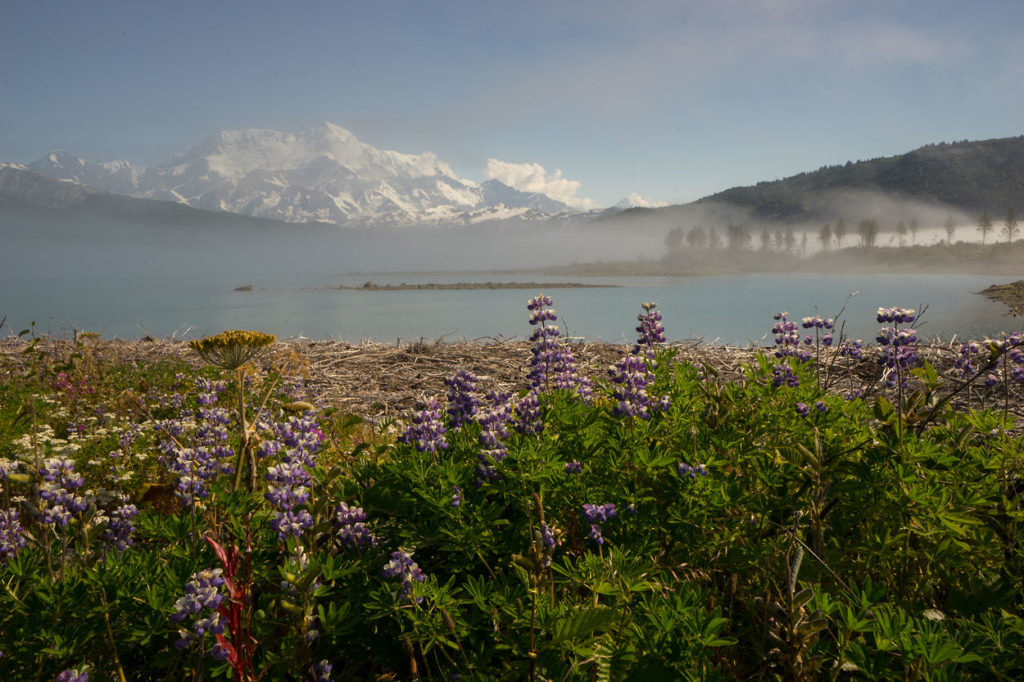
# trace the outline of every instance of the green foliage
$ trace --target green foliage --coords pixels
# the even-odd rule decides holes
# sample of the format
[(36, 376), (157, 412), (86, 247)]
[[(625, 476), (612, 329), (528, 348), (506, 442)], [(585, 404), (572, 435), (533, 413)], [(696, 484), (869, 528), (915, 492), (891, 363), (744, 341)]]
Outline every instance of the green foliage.
[[(650, 396), (671, 398), (671, 408), (646, 420), (616, 416), (606, 386), (599, 386), (592, 403), (560, 390), (540, 395), (544, 429), (536, 434), (510, 432), (499, 480), (477, 481), (480, 423), (447, 432), (448, 448), (429, 453), (395, 442), (357, 418), (334, 413), (319, 416), (323, 437), (307, 506), (314, 525), (298, 539), (278, 540), (262, 490), (235, 490), (225, 473), (196, 513), (176, 501), (142, 506), (134, 544), (124, 552), (104, 551), (98, 512), (109, 507), (97, 490), (92, 506), (61, 532), (33, 518), (34, 453), (13, 441), (57, 427), (106, 404), (112, 426), (142, 425), (128, 479), (119, 480), (87, 462), (114, 447), (118, 436), (89, 426), (72, 455), (94, 486), (133, 493), (141, 482), (157, 483), (157, 437), (146, 424), (176, 394), (192, 409), (191, 371), (179, 366), (130, 369), (62, 361), (97, 389), (65, 403), (53, 392), (54, 365), (0, 386), (3, 451), (23, 459), (22, 477), (1, 480), (5, 502), (19, 497), (30, 543), (0, 568), (0, 679), (51, 679), (66, 667), (87, 663), (98, 679), (116, 679), (119, 668), (133, 679), (229, 678), (233, 667), (198, 649), (176, 650), (179, 625), (169, 620), (184, 586), (198, 570), (223, 566), (244, 589), (232, 600), (251, 621), (251, 671), (268, 679), (305, 679), (313, 662), (330, 660), (337, 679), (412, 678), (621, 680), (774, 678), (1018, 679), (1024, 674), (1022, 444), (998, 412), (953, 412), (942, 377), (928, 364), (913, 373), (916, 387), (899, 407), (884, 398), (845, 400), (823, 392), (810, 369), (795, 366), (801, 386), (773, 388), (768, 358), (749, 365), (743, 382), (727, 383), (664, 352), (658, 355)], [(364, 508), (377, 543), (355, 548), (339, 543), (333, 517), (340, 502)], [(426, 577), (403, 596), (399, 582), (381, 575), (392, 551), (409, 551)], [(617, 514), (600, 524), (603, 544), (596, 543), (583, 505), (612, 503)], [(263, 409), (277, 421), (286, 420), (290, 397), (274, 394)], [(225, 408), (237, 409), (237, 394), (230, 385), (221, 399)], [(795, 404), (824, 404), (801, 417)], [(581, 462), (581, 473), (568, 473), (566, 462)], [(44, 455), (64, 445), (40, 444)], [(275, 387), (279, 376), (256, 378)]]

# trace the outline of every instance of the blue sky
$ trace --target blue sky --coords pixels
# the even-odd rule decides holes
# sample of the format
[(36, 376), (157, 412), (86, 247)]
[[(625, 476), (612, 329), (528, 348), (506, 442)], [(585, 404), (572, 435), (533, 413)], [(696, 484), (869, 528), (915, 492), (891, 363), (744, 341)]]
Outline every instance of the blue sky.
[(684, 203), (728, 187), (770, 180), (831, 164), (896, 154), (933, 142), (1013, 136), (1024, 134), (1024, 1), (720, 0), (703, 2), (626, 0), (408, 1), (192, 2), (8, 1), (0, 25), (0, 161), (31, 161), (59, 147), (91, 160), (125, 159), (142, 164), (161, 162), (218, 130), (258, 127), (297, 132), (326, 120), (344, 126), (368, 144), (409, 153), (434, 152), (461, 176), (478, 182), (530, 163), (532, 179), (594, 206), (609, 205), (634, 192), (659, 202)]

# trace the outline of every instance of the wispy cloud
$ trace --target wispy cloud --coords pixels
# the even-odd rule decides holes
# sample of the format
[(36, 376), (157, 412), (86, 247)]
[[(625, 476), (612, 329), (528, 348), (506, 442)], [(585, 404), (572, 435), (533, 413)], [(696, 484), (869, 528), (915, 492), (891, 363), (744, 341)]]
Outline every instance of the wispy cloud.
[(550, 173), (538, 163), (517, 163), (507, 162), (494, 158), (488, 158), (483, 172), (488, 179), (495, 179), (515, 189), (526, 192), (538, 192), (577, 209), (589, 209), (594, 207), (594, 202), (587, 198), (577, 197), (576, 193), (581, 186), (581, 182), (564, 178), (561, 170), (557, 169)]

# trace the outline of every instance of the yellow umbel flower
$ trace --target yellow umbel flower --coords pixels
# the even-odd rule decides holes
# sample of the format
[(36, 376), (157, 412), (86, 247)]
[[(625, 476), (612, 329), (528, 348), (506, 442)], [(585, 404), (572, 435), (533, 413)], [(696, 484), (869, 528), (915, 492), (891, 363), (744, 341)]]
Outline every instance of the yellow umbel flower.
[(275, 342), (277, 336), (256, 331), (240, 330), (229, 330), (213, 336), (190, 341), (189, 346), (199, 354), (203, 359), (212, 364), (227, 370), (235, 370), (255, 358), (264, 350)]

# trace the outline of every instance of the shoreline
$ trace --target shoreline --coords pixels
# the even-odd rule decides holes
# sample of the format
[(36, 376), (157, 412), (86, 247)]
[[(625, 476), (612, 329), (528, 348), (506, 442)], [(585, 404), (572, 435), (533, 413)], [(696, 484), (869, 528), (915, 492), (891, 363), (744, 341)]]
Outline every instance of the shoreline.
[(1024, 315), (1024, 280), (1019, 280), (1004, 284), (995, 284), (975, 293), (982, 295), (991, 300), (1004, 304), (1010, 311), (1014, 317)]
[[(446, 394), (445, 380), (462, 368), (476, 375), (482, 393), (490, 390), (517, 391), (528, 389), (527, 372), (532, 355), (530, 342), (498, 339), (453, 342), (425, 341), (387, 343), (367, 342), (355, 343), (327, 340), (292, 339), (276, 342), (261, 363), (267, 367), (275, 356), (301, 357), (303, 382), (311, 402), (375, 421), (405, 417), (431, 397)], [(65, 358), (74, 353), (87, 353), (98, 363), (110, 365), (178, 361), (197, 368), (204, 364), (184, 339), (161, 340), (150, 337), (135, 341), (101, 339), (87, 333), (76, 339), (41, 337), (38, 350)], [(755, 361), (759, 352), (771, 353), (775, 345), (737, 347), (714, 345), (698, 340), (665, 344), (676, 353), (673, 361), (707, 369), (714, 381), (726, 383), (749, 381), (743, 367)], [(609, 367), (631, 349), (630, 343), (570, 343), (579, 372), (594, 381), (604, 381)], [(958, 373), (953, 363), (960, 355), (960, 342), (918, 344), (918, 356), (929, 361), (944, 380), (957, 381)], [(873, 385), (882, 372), (876, 362), (866, 358), (848, 370), (837, 367), (833, 393)], [(27, 342), (9, 343), (0, 344), (0, 362), (18, 367), (30, 362), (30, 356), (21, 355)], [(1016, 394), (1010, 401), (1018, 422), (1024, 422), (1024, 399)]]
[[(446, 283), (435, 282), (416, 284), (403, 283), (395, 284), (382, 284), (369, 280), (361, 285), (329, 285), (298, 287), (299, 291), (377, 291), (456, 290), (518, 290), (541, 289), (598, 288), (615, 288), (619, 285), (575, 282), (461, 282)], [(289, 290), (285, 288), (262, 288), (256, 289), (250, 284), (233, 288), (237, 292), (248, 292), (256, 290), (267, 291)]]

